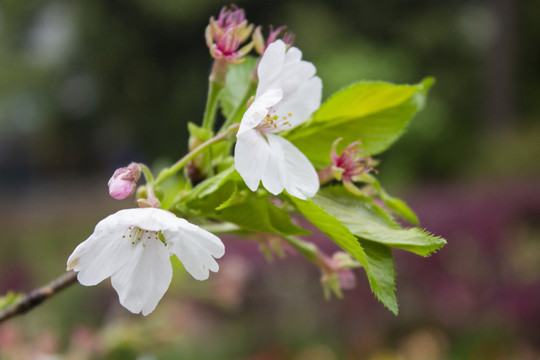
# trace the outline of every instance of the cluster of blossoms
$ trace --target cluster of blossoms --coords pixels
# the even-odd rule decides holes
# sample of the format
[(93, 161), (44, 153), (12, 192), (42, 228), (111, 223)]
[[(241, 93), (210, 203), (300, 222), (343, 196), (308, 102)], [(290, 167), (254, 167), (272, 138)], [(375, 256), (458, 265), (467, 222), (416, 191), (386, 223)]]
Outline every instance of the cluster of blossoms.
[[(255, 40), (239, 49), (252, 33), (253, 25), (249, 25), (242, 10), (236, 8), (232, 10), (223, 9), (217, 20), (212, 17), (206, 31), (206, 38), (210, 51), (216, 62), (238, 63), (254, 45), (262, 56), (256, 70), (258, 82), (254, 98), (245, 112), (237, 129), (234, 157), (235, 168), (251, 191), (257, 191), (260, 184), (270, 193), (276, 195), (286, 191), (290, 195), (300, 199), (312, 198), (319, 189), (319, 176), (308, 158), (290, 142), (279, 135), (282, 131), (291, 129), (306, 121), (321, 105), (322, 83), (313, 64), (303, 60), (301, 51), (291, 45), (291, 36), (285, 36), (285, 41), (277, 38), (284, 28), (273, 29), (265, 43), (259, 26), (253, 35)], [(217, 272), (220, 267), (215, 260), (223, 256), (225, 251), (222, 241), (215, 235), (160, 207), (153, 188), (157, 182), (144, 165), (133, 163), (127, 167), (116, 170), (109, 182), (110, 195), (117, 200), (134, 194), (141, 172), (146, 176), (147, 197), (138, 200), (139, 208), (121, 210), (98, 223), (93, 234), (76, 248), (67, 261), (67, 269), (77, 271), (79, 283), (87, 286), (95, 285), (109, 277), (122, 305), (132, 312), (146, 315), (153, 311), (171, 283), (172, 269), (169, 257), (174, 255), (181, 261), (188, 273), (198, 280), (207, 280), (210, 271)], [(351, 182), (365, 164), (356, 158), (357, 151), (350, 146), (339, 156), (333, 155), (335, 170), (345, 182)], [(348, 276), (345, 265), (327, 266), (327, 278), (339, 272), (341, 281)], [(341, 287), (351, 286), (349, 281)]]

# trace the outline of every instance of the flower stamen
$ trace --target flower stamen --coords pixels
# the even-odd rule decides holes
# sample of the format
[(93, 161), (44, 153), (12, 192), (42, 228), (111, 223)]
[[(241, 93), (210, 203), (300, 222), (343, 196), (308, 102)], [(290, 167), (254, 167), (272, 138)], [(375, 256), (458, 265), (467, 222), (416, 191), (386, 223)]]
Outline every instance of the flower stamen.
[(161, 231), (151, 231), (142, 229), (138, 227), (128, 227), (128, 228), (122, 237), (122, 239), (128, 238), (130, 239), (132, 246), (136, 246), (138, 243), (142, 242), (143, 247), (146, 247), (146, 243), (144, 241), (152, 240), (154, 239), (160, 241), (165, 245), (168, 245)]

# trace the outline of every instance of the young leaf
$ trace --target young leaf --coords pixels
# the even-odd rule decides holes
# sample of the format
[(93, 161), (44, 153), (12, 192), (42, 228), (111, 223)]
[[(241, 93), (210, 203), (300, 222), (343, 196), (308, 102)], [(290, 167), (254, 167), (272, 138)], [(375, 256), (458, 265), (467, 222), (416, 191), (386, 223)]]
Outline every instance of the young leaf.
[(402, 200), (394, 197), (388, 194), (381, 185), (379, 181), (375, 177), (370, 174), (363, 174), (363, 179), (360, 181), (364, 181), (370, 185), (376, 190), (378, 195), (388, 208), (392, 211), (397, 215), (410, 222), (416, 225), (420, 224), (418, 218), (412, 209)]
[(193, 189), (192, 196), (202, 198), (211, 194), (217, 190), (228, 180), (232, 180), (234, 176), (235, 172), (234, 166), (231, 166), (218, 174), (204, 181), (198, 185)]
[(201, 143), (211, 138), (213, 135), (212, 131), (203, 128), (191, 122), (188, 122), (188, 129), (190, 136), (191, 139), (195, 138), (199, 139)]
[[(293, 197), (289, 197), (298, 211), (304, 215), (307, 219), (362, 265), (365, 270), (372, 290), (378, 299), (389, 309), (397, 315), (397, 303), (394, 292), (393, 280), (394, 276), (394, 267), (388, 268), (388, 254), (376, 246), (370, 246), (367, 253), (352, 232), (333, 216), (328, 213), (321, 207), (311, 200), (300, 200)], [(392, 271), (387, 274), (383, 273), (386, 271)], [(391, 279), (392, 286), (388, 285)], [(392, 259), (390, 252), (390, 260)]]
[(427, 256), (446, 244), (446, 241), (440, 237), (434, 236), (419, 228), (411, 228), (403, 229), (388, 216), (385, 211), (376, 205), (370, 198), (349, 194), (339, 188), (331, 188), (320, 191), (313, 199), (313, 202), (320, 206), (324, 211), (337, 219), (353, 234), (359, 237), (391, 247), (400, 249), (412, 252), (422, 256)]
[(0, 311), (5, 309), (14, 304), (21, 299), (25, 295), (23, 294), (14, 292), (10, 290), (5, 295), (1, 296), (0, 297)]
[(380, 301), (390, 310), (396, 315), (398, 314), (398, 308), (397, 299), (395, 293), (395, 278), (396, 274), (395, 270), (395, 266), (391, 249), (386, 246), (372, 242), (360, 239), (360, 243), (365, 251), (370, 268), (371, 277), (374, 279), (373, 284), (370, 283), (372, 290)]
[(229, 200), (236, 193), (236, 184), (235, 173), (238, 177), (233, 165), (212, 177), (205, 180), (199, 184), (188, 193), (183, 196), (178, 203), (177, 208), (181, 211), (188, 214), (192, 214), (200, 216), (206, 214), (214, 214), (216, 208)]
[(223, 115), (228, 118), (237, 106), (242, 105), (240, 102), (244, 96), (250, 85), (250, 77), (254, 70), (257, 60), (255, 57), (246, 56), (245, 61), (240, 64), (230, 66), (227, 74), (225, 87), (221, 90), (220, 99), (221, 107)]
[(435, 80), (428, 78), (416, 85), (395, 85), (383, 82), (360, 82), (338, 92), (329, 98), (313, 116), (313, 119), (283, 135), (310, 159), (317, 168), (322, 168), (330, 162), (330, 152), (331, 144), (338, 138), (343, 138), (341, 144), (345, 145), (361, 139), (366, 155), (374, 155), (382, 152), (398, 139), (414, 115), (423, 107), (427, 93)]
[(287, 212), (282, 209), (277, 207), (271, 203), (267, 197), (251, 197), (241, 203), (232, 205), (217, 211), (214, 217), (219, 220), (230, 222), (238, 225), (247, 230), (284, 235), (307, 235), (311, 233), (293, 224)]

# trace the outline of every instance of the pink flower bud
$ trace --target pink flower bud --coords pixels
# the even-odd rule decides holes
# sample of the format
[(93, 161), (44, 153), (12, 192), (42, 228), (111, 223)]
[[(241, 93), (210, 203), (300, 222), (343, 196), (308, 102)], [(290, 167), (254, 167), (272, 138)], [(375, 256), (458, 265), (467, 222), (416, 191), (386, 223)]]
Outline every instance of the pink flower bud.
[(356, 180), (356, 178), (363, 174), (367, 173), (373, 170), (372, 164), (372, 160), (370, 157), (362, 156), (361, 142), (357, 141), (350, 144), (342, 151), (341, 155), (337, 155), (336, 149), (338, 144), (343, 138), (340, 138), (333, 142), (331, 153), (332, 165), (332, 172), (337, 180), (341, 180), (345, 183), (349, 183)]
[(136, 189), (136, 183), (140, 177), (141, 173), (139, 165), (135, 163), (131, 163), (128, 167), (122, 168), (117, 169), (114, 173), (108, 183), (110, 196), (117, 200), (121, 200), (126, 198), (134, 193)]
[(232, 10), (227, 10), (226, 7), (223, 7), (217, 20), (211, 17), (209, 24), (206, 29), (205, 34), (206, 42), (210, 50), (211, 55), (216, 59), (224, 60), (230, 63), (238, 63), (243, 61), (243, 56), (247, 54), (253, 46), (253, 41), (239, 49), (240, 45), (246, 41), (252, 33), (253, 27), (245, 18), (244, 10), (234, 6)]
[(356, 277), (354, 273), (351, 269), (340, 269), (337, 273), (337, 274), (339, 281), (340, 288), (346, 290), (350, 290), (355, 288), (356, 286)]
[(332, 293), (339, 298), (343, 297), (342, 290), (349, 290), (356, 287), (356, 277), (352, 269), (362, 266), (357, 262), (348, 254), (344, 252), (337, 252), (330, 258), (325, 255), (320, 255), (319, 259), (323, 265), (321, 269), (323, 274), (321, 278), (323, 289), (325, 293), (325, 297), (329, 298)]
[(147, 199), (142, 199), (142, 198), (137, 200), (137, 203), (140, 208), (159, 208), (161, 204), (159, 200), (155, 197), (150, 197)]
[(112, 179), (109, 183), (109, 192), (110, 196), (117, 200), (121, 200), (126, 198), (134, 193), (136, 189), (136, 184), (129, 180), (125, 180), (118, 178), (116, 179)]

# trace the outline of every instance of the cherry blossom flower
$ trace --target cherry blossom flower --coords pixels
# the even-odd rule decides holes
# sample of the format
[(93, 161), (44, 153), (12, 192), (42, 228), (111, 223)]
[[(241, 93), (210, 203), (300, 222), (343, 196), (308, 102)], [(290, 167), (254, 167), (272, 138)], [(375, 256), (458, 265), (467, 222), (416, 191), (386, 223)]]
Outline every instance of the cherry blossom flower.
[(370, 157), (362, 155), (363, 150), (361, 147), (362, 145), (360, 141), (356, 141), (347, 145), (340, 155), (337, 155), (336, 149), (338, 144), (343, 138), (338, 138), (332, 145), (331, 151), (332, 167), (333, 174), (337, 180), (342, 180), (345, 182), (349, 182), (356, 181), (363, 174), (374, 170), (372, 166), (372, 160)]
[(253, 43), (251, 42), (239, 49), (240, 45), (246, 41), (252, 33), (253, 25), (246, 20), (244, 11), (233, 5), (233, 10), (228, 10), (224, 6), (221, 10), (217, 20), (211, 17), (205, 33), (206, 41), (212, 56), (216, 59), (222, 59), (231, 63), (239, 63), (243, 61), (243, 57), (252, 49)]
[(214, 258), (219, 258), (224, 255), (224, 245), (218, 237), (163, 209), (149, 208), (123, 209), (109, 216), (98, 223), (93, 234), (86, 240), (77, 246), (69, 258), (67, 264), (67, 270), (78, 271), (78, 280), (82, 285), (89, 286), (95, 285), (109, 277), (122, 305), (132, 312), (147, 315), (153, 311), (168, 288), (172, 278), (172, 267), (169, 257), (175, 254), (190, 274), (197, 280), (206, 280), (209, 276), (209, 271), (217, 272), (220, 268)]
[(322, 170), (319, 174), (319, 179), (323, 182), (325, 181), (320, 179), (325, 177), (324, 173), (326, 172), (326, 177), (328, 180), (328, 175), (342, 182), (345, 188), (352, 193), (357, 194), (362, 194), (362, 191), (355, 186), (353, 182), (362, 180), (362, 175), (376, 170), (372, 166), (374, 163), (371, 157), (362, 155), (363, 150), (361, 147), (362, 145), (360, 141), (356, 141), (347, 145), (340, 155), (337, 155), (337, 145), (343, 138), (337, 138), (332, 145), (331, 152), (332, 165), (326, 170)]
[(259, 82), (254, 100), (243, 116), (237, 136), (237, 142), (235, 148), (235, 166), (249, 188), (253, 191), (257, 190), (260, 181), (270, 193), (277, 195), (285, 189), (290, 195), (303, 199), (314, 196), (319, 188), (317, 173), (308, 159), (291, 143), (276, 133), (294, 128), (309, 118), (312, 113), (319, 108), (321, 102), (322, 86), (321, 79), (315, 75), (316, 70), (313, 64), (302, 60), (302, 52), (296, 47), (287, 48), (286, 44), (280, 39), (269, 45), (264, 54), (257, 69)]

